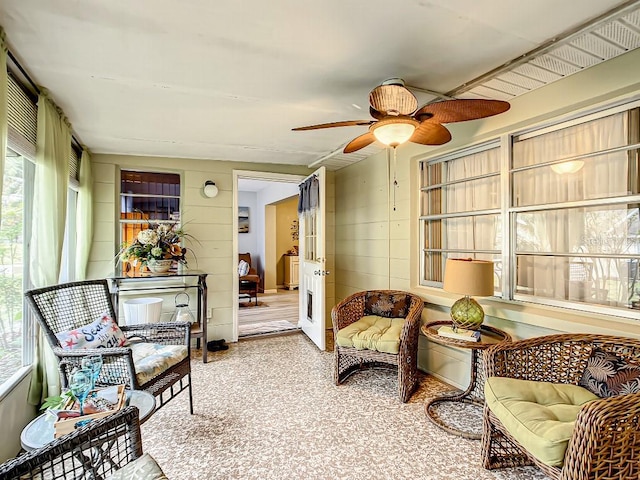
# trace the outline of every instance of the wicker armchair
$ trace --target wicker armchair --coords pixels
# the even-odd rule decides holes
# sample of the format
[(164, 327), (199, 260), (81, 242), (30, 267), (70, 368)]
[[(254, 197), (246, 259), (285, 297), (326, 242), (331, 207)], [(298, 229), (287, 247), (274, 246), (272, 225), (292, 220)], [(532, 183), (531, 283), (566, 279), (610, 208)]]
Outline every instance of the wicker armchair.
[[(537, 465), (545, 474), (554, 479), (573, 480), (602, 479), (623, 479), (640, 478), (640, 393), (631, 393), (593, 401), (582, 405), (566, 450), (562, 467), (552, 467), (541, 462), (522, 447), (486, 405), (484, 411), (484, 430), (482, 440), (483, 467), (489, 469), (530, 465)], [(535, 381), (578, 385), (593, 349), (597, 348), (616, 355), (631, 364), (640, 364), (640, 340), (603, 335), (587, 334), (562, 334), (534, 338), (491, 347), (485, 353), (485, 364), (487, 377), (506, 377)]]
[(405, 321), (400, 334), (400, 344), (398, 354), (388, 353), (365, 349), (360, 350), (352, 347), (339, 346), (336, 342), (335, 348), (334, 381), (337, 386), (353, 373), (364, 368), (389, 368), (398, 371), (398, 391), (401, 402), (407, 402), (417, 385), (418, 376), (417, 369), (417, 348), (421, 316), (424, 305), (423, 301), (418, 297), (405, 292), (392, 290), (370, 290), (356, 293), (346, 298), (334, 307), (331, 312), (333, 323), (334, 338), (338, 337), (339, 331), (359, 320), (364, 316), (370, 314), (367, 310), (367, 298), (373, 295), (388, 295), (404, 297), (408, 300), (408, 308)]
[(117, 470), (142, 456), (142, 445), (137, 408), (132, 406), (99, 420), (95, 420), (52, 442), (39, 449), (34, 450), (0, 465), (0, 480), (21, 479), (41, 479), (106, 478)]
[(146, 359), (148, 368), (149, 356), (135, 360), (132, 345), (122, 347), (104, 348), (79, 348), (72, 350), (64, 349), (56, 335), (62, 332), (67, 332), (89, 324), (104, 314), (109, 315), (117, 324), (117, 316), (114, 310), (107, 279), (94, 280), (68, 283), (27, 291), (25, 295), (54, 353), (60, 360), (59, 366), (63, 387), (67, 387), (67, 378), (71, 370), (79, 365), (82, 358), (88, 355), (102, 355), (103, 366), (96, 384), (102, 386), (124, 384), (133, 390), (144, 390), (156, 396), (158, 409), (183, 390), (187, 388), (189, 393), (190, 413), (193, 414), (193, 404), (191, 384), (190, 345), (190, 332), (188, 323), (162, 323), (119, 326), (130, 343), (137, 343), (136, 347), (177, 346), (186, 346), (186, 356), (176, 363), (167, 367), (159, 367), (139, 377), (142, 361)]

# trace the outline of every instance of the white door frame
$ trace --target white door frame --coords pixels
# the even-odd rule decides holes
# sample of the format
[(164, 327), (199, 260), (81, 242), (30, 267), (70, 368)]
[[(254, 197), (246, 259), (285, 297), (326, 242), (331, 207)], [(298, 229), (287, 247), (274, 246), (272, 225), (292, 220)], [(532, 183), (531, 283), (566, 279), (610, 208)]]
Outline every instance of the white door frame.
[(239, 279), (237, 271), (238, 255), (238, 217), (237, 213), (238, 209), (238, 179), (244, 179), (261, 180), (265, 181), (300, 184), (308, 175), (302, 175), (278, 173), (240, 170), (233, 170), (233, 207), (232, 236), (233, 240), (232, 244), (233, 280), (233, 300), (232, 304), (233, 336), (232, 341), (237, 343), (239, 334), (238, 331), (238, 315), (239, 305), (238, 301), (239, 289)]

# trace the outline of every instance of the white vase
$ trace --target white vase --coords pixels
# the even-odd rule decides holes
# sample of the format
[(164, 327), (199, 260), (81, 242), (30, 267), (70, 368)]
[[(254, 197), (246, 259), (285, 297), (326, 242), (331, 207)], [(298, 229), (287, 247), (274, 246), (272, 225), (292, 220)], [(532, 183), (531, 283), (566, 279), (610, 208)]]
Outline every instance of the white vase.
[(147, 266), (149, 270), (153, 273), (165, 273), (169, 271), (174, 261), (170, 259), (162, 259), (158, 260), (154, 259), (147, 260)]

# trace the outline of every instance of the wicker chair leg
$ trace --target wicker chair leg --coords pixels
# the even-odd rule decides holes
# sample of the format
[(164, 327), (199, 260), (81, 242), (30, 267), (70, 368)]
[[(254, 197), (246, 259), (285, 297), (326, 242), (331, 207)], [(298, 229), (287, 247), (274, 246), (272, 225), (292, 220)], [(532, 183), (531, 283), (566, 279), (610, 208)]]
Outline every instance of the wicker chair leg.
[(535, 465), (533, 463), (519, 445), (510, 440), (492, 420), (490, 411), (485, 404), (484, 410), (483, 433), (481, 441), (481, 452), (483, 467), (486, 469), (509, 468), (524, 466)]
[(400, 400), (404, 403), (408, 402), (417, 385), (417, 358), (410, 356), (399, 360), (401, 364), (398, 367), (398, 387)]
[(193, 407), (192, 382), (191, 375), (191, 373), (190, 372), (187, 376), (188, 380), (188, 389), (189, 399), (190, 413), (192, 416), (194, 412)]

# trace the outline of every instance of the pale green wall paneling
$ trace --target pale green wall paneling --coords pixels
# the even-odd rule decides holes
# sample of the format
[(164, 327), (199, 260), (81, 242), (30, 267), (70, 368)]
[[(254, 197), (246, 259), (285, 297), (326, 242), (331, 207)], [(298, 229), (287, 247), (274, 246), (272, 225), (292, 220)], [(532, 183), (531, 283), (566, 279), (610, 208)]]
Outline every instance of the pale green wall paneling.
[[(580, 110), (586, 111), (607, 102), (640, 97), (640, 49), (514, 99), (510, 112), (489, 119), (448, 125), (453, 135), (453, 141), (442, 147), (427, 147), (409, 144), (397, 148), (396, 175), (399, 186), (395, 191), (396, 211), (392, 209), (393, 195), (387, 196), (387, 184), (393, 182), (393, 163), (387, 180), (386, 152), (382, 152), (336, 172), (336, 194), (341, 208), (337, 213), (336, 248), (337, 255), (336, 298), (340, 300), (358, 290), (389, 288), (407, 290), (422, 296), (428, 304), (423, 321), (447, 318), (449, 306), (457, 299), (439, 290), (419, 286), (418, 269), (420, 258), (418, 241), (419, 189), (419, 160), (494, 138), (503, 133), (513, 131)], [(487, 313), (487, 323), (505, 330), (515, 338), (525, 338), (564, 331), (583, 331), (640, 336), (638, 322), (559, 309), (548, 308), (515, 302), (503, 302), (480, 299)], [(457, 386), (467, 386), (469, 371), (469, 352), (436, 345), (421, 337), (419, 349), (419, 365), (421, 369), (433, 373)]]
[(20, 434), (24, 426), (36, 416), (36, 407), (29, 405), (26, 400), (28, 396), (31, 375), (27, 374), (25, 378), (14, 386), (0, 401), (0, 415), (2, 419), (2, 439), (0, 442), (0, 463), (10, 458), (14, 457), (19, 453), (21, 448), (20, 439)]
[[(186, 245), (196, 255), (187, 256), (190, 267), (208, 272), (208, 308), (212, 309), (212, 317), (208, 325), (208, 338), (232, 338), (233, 282), (236, 262), (232, 257), (234, 233), (232, 227), (234, 215), (233, 208), (233, 169), (308, 175), (309, 169), (302, 167), (266, 164), (262, 165), (230, 162), (168, 158), (141, 157), (122, 155), (97, 155), (93, 157), (95, 175), (96, 228), (100, 235), (95, 235), (88, 274), (93, 278), (104, 277), (112, 273), (116, 239), (118, 238), (119, 170), (125, 169), (181, 173), (183, 185), (181, 212), (184, 229), (198, 241), (187, 241)], [(213, 180), (220, 192), (216, 198), (206, 198), (201, 191), (205, 180)], [(171, 297), (163, 303), (163, 309), (169, 313), (173, 303)], [(330, 200), (335, 206), (335, 195), (331, 194)]]

